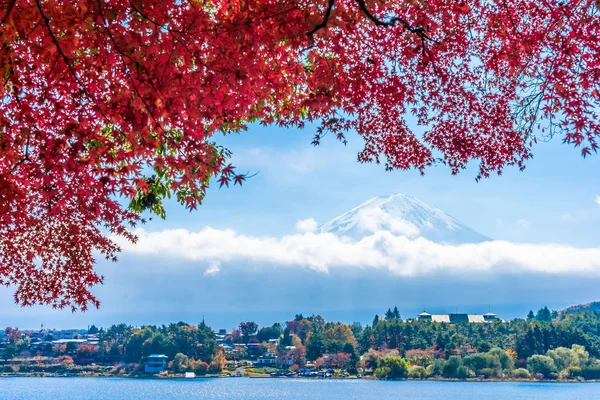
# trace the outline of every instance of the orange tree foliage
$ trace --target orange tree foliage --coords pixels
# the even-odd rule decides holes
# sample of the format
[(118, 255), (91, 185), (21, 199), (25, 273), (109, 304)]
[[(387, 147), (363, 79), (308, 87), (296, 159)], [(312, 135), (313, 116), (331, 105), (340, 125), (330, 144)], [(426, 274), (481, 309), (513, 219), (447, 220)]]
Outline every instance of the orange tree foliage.
[[(307, 121), (320, 121), (314, 144), (330, 131), (343, 142), (345, 131), (355, 130), (366, 142), (358, 161), (384, 163), (387, 169), (424, 169), (441, 162), (457, 174), (471, 159), (480, 166), (478, 178), (501, 172), (507, 164), (523, 168), (533, 141), (555, 135), (580, 148), (584, 156), (597, 148), (600, 69), (599, 6), (595, 0), (137, 0), (5, 0), (0, 3), (0, 78), (3, 84), (0, 123), (0, 284), (16, 285), (15, 300), (22, 305), (44, 303), (59, 307), (85, 308), (99, 303), (88, 290), (103, 279), (94, 272), (94, 253), (113, 260), (118, 250), (109, 235), (120, 235), (135, 241), (128, 228), (141, 221), (138, 213), (147, 209), (164, 217), (163, 198), (173, 193), (182, 205), (193, 209), (201, 202), (211, 178), (221, 185), (241, 184), (247, 176), (237, 173), (227, 161), (229, 153), (214, 142), (213, 134), (241, 131), (250, 122), (300, 127)], [(118, 204), (119, 195), (130, 200), (129, 208)]]

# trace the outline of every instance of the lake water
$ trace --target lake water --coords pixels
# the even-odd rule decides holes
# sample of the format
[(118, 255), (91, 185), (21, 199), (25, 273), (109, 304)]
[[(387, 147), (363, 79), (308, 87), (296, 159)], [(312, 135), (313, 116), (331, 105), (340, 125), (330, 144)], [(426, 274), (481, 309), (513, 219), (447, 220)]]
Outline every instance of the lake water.
[(497, 400), (501, 399), (520, 400), (577, 400), (600, 399), (600, 384), (592, 383), (571, 384), (565, 383), (497, 383), (410, 381), (389, 382), (362, 380), (257, 379), (243, 378), (199, 379), (175, 379), (171, 380), (110, 378), (0, 378), (0, 400), (128, 400), (132, 399), (183, 400), (193, 399), (212, 400), (280, 400), (284, 399), (307, 400), (323, 399), (332, 400), (389, 400), (393, 399), (430, 400), (458, 399), (463, 400)]

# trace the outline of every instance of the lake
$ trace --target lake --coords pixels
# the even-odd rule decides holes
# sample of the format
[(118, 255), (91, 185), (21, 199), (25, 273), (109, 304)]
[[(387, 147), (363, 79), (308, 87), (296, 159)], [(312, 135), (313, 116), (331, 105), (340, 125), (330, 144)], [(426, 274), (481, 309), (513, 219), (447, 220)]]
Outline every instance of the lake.
[(269, 379), (233, 378), (209, 379), (161, 379), (93, 378), (41, 378), (18, 377), (14, 378), (0, 378), (0, 400), (127, 400), (131, 399), (184, 400), (191, 399), (214, 400), (280, 400), (284, 399), (307, 400), (321, 399), (334, 400), (361, 400), (365, 399), (388, 400), (408, 399), (413, 400), (440, 400), (449, 399), (472, 400), (495, 400), (499, 399), (522, 400), (577, 400), (600, 399), (600, 384), (592, 383), (571, 384), (567, 383), (526, 383), (403, 381), (392, 382), (363, 380)]

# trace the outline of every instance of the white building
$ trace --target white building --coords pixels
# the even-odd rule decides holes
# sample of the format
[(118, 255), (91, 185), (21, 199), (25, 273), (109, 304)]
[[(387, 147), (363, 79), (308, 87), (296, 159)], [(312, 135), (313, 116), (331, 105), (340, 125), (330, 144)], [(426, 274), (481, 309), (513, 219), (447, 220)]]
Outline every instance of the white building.
[(276, 355), (273, 353), (267, 353), (263, 356), (258, 357), (255, 363), (255, 365), (260, 366), (264, 366), (275, 365), (277, 361)]
[(488, 323), (498, 321), (502, 321), (496, 314), (489, 312), (483, 315), (477, 314), (449, 313), (451, 314), (431, 314), (424, 311), (417, 316), (418, 320), (435, 322), (442, 323)]

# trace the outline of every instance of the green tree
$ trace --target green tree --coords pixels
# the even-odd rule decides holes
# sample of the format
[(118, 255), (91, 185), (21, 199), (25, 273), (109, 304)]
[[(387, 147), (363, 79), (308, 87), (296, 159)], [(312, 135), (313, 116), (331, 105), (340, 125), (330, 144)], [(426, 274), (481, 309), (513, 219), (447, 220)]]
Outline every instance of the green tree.
[(552, 318), (550, 310), (546, 307), (546, 306), (537, 311), (536, 320), (544, 322), (551, 322)]
[(177, 373), (181, 373), (187, 371), (188, 369), (188, 364), (189, 360), (187, 356), (185, 354), (181, 353), (177, 353), (174, 358), (169, 364), (169, 369)]
[(77, 348), (77, 344), (74, 342), (69, 341), (66, 345), (66, 353), (69, 354), (73, 354), (76, 352)]
[(261, 342), (266, 342), (271, 339), (277, 339), (281, 336), (282, 328), (280, 323), (276, 323), (269, 327), (264, 327), (259, 330), (256, 337)]
[(283, 332), (283, 336), (281, 341), (280, 342), (280, 346), (291, 346), (292, 344), (292, 340), (289, 327), (286, 327)]
[(326, 344), (324, 338), (320, 332), (319, 333), (315, 326), (307, 342), (306, 347), (306, 358), (311, 361), (313, 361), (320, 357), (322, 357), (326, 350)]
[(373, 320), (372, 325), (374, 327), (379, 323), (380, 319), (379, 315), (376, 314)]
[(491, 361), (487, 363), (489, 368), (495, 368), (491, 365), (496, 363), (492, 360), (497, 360), (499, 367), (505, 370), (512, 370), (514, 367), (514, 360), (507, 354), (505, 350), (498, 348), (492, 348), (487, 354)]
[(404, 358), (397, 356), (389, 355), (379, 359), (377, 369), (375, 370), (375, 374), (378, 378), (383, 379), (401, 379), (406, 377), (408, 373), (408, 362)]
[(443, 376), (449, 378), (454, 378), (458, 376), (458, 369), (462, 366), (462, 362), (460, 357), (458, 356), (450, 356), (446, 363), (445, 364), (442, 373)]
[(9, 344), (3, 349), (2, 350), (2, 358), (6, 361), (10, 360), (16, 356), (18, 352), (18, 348), (16, 344)]
[(408, 370), (408, 376), (414, 379), (422, 379), (426, 377), (427, 375), (427, 370), (423, 366), (417, 365), (413, 365), (415, 366), (411, 366)]
[(576, 367), (580, 368), (585, 366), (589, 359), (589, 354), (583, 346), (573, 345), (572, 348), (559, 347), (553, 350), (550, 350), (545, 354), (553, 360), (557, 370), (562, 371), (570, 367)]
[(542, 374), (547, 379), (551, 373), (556, 372), (556, 367), (552, 358), (542, 355), (533, 355), (527, 359), (527, 367), (529, 371), (533, 374)]

